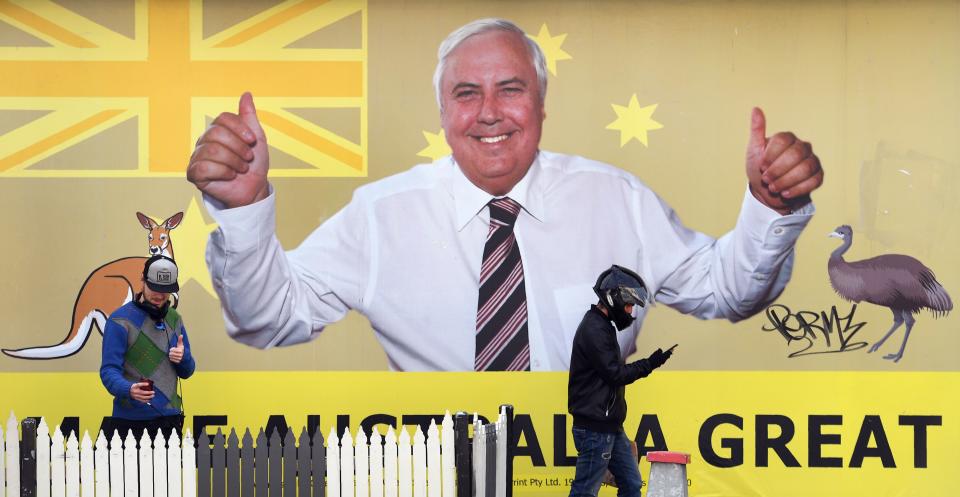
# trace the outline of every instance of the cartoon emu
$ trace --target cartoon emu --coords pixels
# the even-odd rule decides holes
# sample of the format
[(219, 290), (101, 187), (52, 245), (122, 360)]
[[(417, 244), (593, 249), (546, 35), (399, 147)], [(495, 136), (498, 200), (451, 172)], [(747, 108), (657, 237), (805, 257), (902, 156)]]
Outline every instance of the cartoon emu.
[[(77, 296), (74, 306), (70, 330), (66, 337), (57, 345), (31, 347), (16, 349), (2, 349), (3, 353), (12, 357), (26, 359), (57, 359), (70, 356), (80, 351), (87, 341), (95, 324), (102, 335), (107, 317), (120, 307), (133, 299), (134, 295), (142, 291), (142, 275), (144, 264), (148, 257), (125, 257), (107, 263), (94, 270), (86, 279)], [(174, 258), (174, 254), (170, 231), (179, 225), (184, 215), (180, 211), (159, 224), (138, 211), (136, 215), (141, 224), (148, 232), (148, 251), (150, 256), (161, 255)], [(174, 294), (174, 307), (178, 301), (178, 296)]]

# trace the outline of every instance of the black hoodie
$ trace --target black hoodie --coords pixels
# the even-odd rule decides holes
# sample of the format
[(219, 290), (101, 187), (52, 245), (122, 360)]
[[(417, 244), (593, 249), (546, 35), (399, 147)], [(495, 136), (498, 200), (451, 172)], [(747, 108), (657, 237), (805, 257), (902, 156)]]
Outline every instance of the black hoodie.
[(595, 304), (585, 314), (576, 332), (573, 344), (569, 373), (568, 392), (568, 409), (574, 418), (574, 426), (600, 432), (614, 433), (620, 431), (626, 416), (627, 407), (624, 395), (624, 387), (640, 378), (648, 376), (653, 370), (646, 358), (628, 364), (624, 363), (616, 336), (617, 330), (610, 320)]

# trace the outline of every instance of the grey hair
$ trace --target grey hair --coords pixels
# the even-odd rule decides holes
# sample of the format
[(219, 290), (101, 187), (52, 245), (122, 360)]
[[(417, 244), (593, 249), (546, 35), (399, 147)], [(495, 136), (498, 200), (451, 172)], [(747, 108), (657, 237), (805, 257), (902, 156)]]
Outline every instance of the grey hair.
[(531, 58), (531, 62), (535, 69), (539, 87), (541, 104), (545, 99), (547, 88), (547, 76), (546, 59), (539, 45), (532, 39), (517, 25), (507, 20), (499, 18), (486, 18), (473, 21), (452, 32), (441, 44), (438, 50), (438, 63), (434, 72), (433, 81), (438, 107), (442, 110), (441, 87), (441, 79), (446, 67), (447, 58), (459, 45), (472, 36), (492, 31), (502, 31), (516, 33), (524, 40)]

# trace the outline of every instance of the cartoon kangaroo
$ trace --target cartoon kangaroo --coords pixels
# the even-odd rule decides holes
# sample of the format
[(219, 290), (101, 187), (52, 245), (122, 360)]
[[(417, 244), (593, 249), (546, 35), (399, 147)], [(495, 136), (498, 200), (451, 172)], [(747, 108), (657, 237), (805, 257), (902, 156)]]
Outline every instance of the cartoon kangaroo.
[[(66, 337), (57, 345), (32, 347), (17, 349), (2, 349), (3, 353), (12, 357), (26, 359), (57, 359), (70, 356), (80, 351), (87, 341), (95, 323), (102, 336), (107, 317), (120, 307), (133, 299), (136, 294), (142, 291), (142, 276), (144, 264), (148, 257), (125, 257), (107, 263), (94, 270), (86, 279), (77, 296), (74, 306), (70, 330)], [(148, 231), (148, 251), (150, 256), (161, 255), (174, 258), (174, 254), (170, 231), (179, 225), (183, 217), (183, 212), (178, 212), (159, 224), (142, 213), (136, 212), (140, 224)], [(178, 294), (173, 294), (175, 307), (178, 302)]]

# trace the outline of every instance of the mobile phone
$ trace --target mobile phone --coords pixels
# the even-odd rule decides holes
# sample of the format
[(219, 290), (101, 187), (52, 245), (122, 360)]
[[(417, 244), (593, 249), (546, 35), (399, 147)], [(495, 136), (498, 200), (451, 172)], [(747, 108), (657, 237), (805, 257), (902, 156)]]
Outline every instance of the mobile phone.
[(143, 389), (143, 390), (148, 391), (154, 391), (154, 381), (150, 379), (144, 378), (142, 378), (138, 381), (141, 383), (145, 383), (146, 385)]

